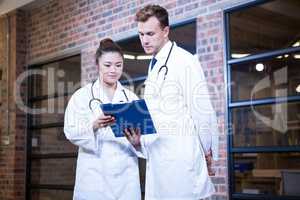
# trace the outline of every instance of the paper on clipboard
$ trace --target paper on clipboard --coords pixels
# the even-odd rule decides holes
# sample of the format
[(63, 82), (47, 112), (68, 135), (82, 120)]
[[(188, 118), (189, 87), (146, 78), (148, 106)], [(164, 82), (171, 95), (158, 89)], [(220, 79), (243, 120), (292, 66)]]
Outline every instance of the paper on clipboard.
[(122, 137), (124, 136), (124, 132), (123, 132), (125, 128), (139, 128), (141, 132), (141, 134), (152, 134), (156, 133), (156, 130), (150, 114), (146, 104), (145, 100), (141, 99), (143, 100), (136, 100), (128, 103), (112, 104), (111, 103), (107, 104), (101, 104), (100, 106), (102, 110), (105, 115), (110, 115), (115, 117), (116, 121), (111, 127), (115, 137)]

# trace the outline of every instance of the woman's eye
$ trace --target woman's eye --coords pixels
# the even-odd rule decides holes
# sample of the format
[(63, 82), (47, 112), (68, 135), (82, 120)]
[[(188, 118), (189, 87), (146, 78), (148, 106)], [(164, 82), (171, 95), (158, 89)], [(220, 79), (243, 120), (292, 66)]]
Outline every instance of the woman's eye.
[(115, 65), (119, 68), (123, 66), (121, 65)]
[(108, 64), (104, 64), (105, 67), (110, 67), (110, 65)]

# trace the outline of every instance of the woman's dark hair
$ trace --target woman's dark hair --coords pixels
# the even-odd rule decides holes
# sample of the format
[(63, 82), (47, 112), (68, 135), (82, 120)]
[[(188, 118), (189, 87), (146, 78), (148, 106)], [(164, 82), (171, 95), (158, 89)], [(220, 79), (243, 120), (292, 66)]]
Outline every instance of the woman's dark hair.
[(101, 40), (98, 48), (96, 52), (95, 59), (96, 64), (98, 65), (99, 63), (98, 59), (104, 54), (110, 52), (116, 52), (120, 54), (123, 58), (123, 54), (122, 50), (119, 45), (116, 44), (113, 40), (109, 38), (106, 38)]
[(169, 26), (168, 13), (166, 9), (158, 5), (152, 5), (150, 4), (138, 11), (135, 16), (135, 20), (138, 22), (145, 22), (151, 17), (156, 17), (160, 23), (161, 28), (166, 28), (164, 27)]

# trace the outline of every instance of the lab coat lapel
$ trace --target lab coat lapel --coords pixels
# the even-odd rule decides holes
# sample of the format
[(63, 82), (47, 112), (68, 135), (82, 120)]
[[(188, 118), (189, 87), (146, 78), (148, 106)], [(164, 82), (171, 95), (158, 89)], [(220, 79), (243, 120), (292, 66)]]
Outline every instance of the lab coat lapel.
[(124, 89), (124, 87), (119, 83), (121, 82), (117, 82), (117, 87), (112, 100), (112, 103), (126, 103), (127, 101), (127, 100), (123, 91)]
[[(98, 78), (93, 85), (90, 86), (92, 87), (91, 89), (93, 92), (95, 100), (96, 99), (100, 99), (102, 103), (109, 103), (109, 100), (103, 89), (104, 88), (100, 85), (100, 81)], [(92, 106), (91, 104), (93, 112), (92, 113), (94, 118), (96, 118), (102, 114), (102, 112), (100, 108), (100, 102), (96, 101), (93, 101)], [(91, 97), (92, 99), (92, 94)]]
[[(164, 46), (155, 56), (155, 58), (158, 60), (151, 71), (149, 70), (148, 76), (145, 82), (145, 96), (150, 95), (149, 97), (155, 98), (156, 95), (158, 95), (164, 81), (164, 73), (163, 69), (160, 73), (158, 73), (161, 67), (164, 65), (170, 50), (172, 43), (171, 41), (168, 41)], [(174, 41), (174, 46), (172, 51), (174, 51), (175, 47), (176, 47), (176, 43)], [(169, 66), (170, 59), (167, 64), (168, 68)]]
[[(162, 66), (164, 65), (170, 50), (171, 46), (172, 46), (172, 42), (170, 41), (168, 41), (163, 47), (155, 56), (155, 57), (157, 60), (156, 64), (154, 65), (152, 70), (150, 70), (150, 64), (152, 63), (149, 63), (149, 67), (147, 81), (156, 82), (157, 82), (158, 76), (157, 78), (158, 74), (160, 77), (160, 74), (158, 73), (161, 67)], [(174, 41), (174, 46), (175, 48), (176, 44)], [(167, 64), (168, 66), (168, 63)]]
[(110, 103), (110, 101), (106, 94), (106, 93), (103, 87), (100, 83), (100, 79), (98, 78), (94, 85), (94, 91), (93, 89), (95, 97), (95, 98), (99, 98), (103, 103)]

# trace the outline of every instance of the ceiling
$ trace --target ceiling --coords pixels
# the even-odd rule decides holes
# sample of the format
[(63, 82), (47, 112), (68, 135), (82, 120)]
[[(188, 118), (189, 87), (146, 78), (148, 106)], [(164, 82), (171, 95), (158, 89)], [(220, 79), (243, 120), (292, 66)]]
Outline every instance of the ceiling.
[(30, 3), (34, 1), (35, 0), (0, 0), (0, 16), (9, 12), (13, 10), (21, 7)]

